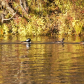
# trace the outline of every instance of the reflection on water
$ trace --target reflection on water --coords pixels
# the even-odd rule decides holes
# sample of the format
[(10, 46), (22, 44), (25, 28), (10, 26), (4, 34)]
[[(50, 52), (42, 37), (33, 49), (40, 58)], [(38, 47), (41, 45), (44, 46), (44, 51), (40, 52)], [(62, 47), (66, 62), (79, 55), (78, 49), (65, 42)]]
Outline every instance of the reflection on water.
[[(0, 43), (0, 84), (84, 84), (84, 45), (76, 44), (63, 44), (65, 45), (57, 44), (31, 44), (31, 45), (27, 50), (26, 45), (20, 44), (7, 44), (1, 45)], [(41, 38), (38, 38), (41, 40), (36, 39), (36, 40), (34, 39), (35, 43), (37, 41), (52, 41), (56, 40), (51, 38), (49, 39), (45, 37)], [(3, 40), (2, 41), (3, 43)]]

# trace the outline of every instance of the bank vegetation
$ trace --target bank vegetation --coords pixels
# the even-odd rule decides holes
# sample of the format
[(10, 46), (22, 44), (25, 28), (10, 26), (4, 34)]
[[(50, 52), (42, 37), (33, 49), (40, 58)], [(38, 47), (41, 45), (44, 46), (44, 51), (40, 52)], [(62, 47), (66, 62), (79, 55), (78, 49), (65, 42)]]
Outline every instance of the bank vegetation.
[(0, 35), (10, 35), (8, 34), (18, 35), (18, 34), (23, 36), (32, 35), (58, 35), (56, 34), (65, 35), (84, 35), (84, 0), (0, 0)]

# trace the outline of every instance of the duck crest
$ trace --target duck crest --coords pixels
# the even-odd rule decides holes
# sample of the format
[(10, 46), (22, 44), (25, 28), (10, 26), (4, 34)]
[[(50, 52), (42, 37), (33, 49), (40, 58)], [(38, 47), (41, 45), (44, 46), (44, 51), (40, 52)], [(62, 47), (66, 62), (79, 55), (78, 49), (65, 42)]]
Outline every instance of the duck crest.
[(29, 38), (25, 41), (30, 42), (32, 40)]

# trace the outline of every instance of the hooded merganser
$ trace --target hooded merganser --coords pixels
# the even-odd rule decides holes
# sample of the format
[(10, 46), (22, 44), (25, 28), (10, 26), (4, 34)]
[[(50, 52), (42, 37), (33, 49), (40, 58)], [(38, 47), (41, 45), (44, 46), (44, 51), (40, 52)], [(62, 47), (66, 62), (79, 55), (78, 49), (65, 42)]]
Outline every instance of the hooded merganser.
[(26, 44), (31, 43), (31, 39), (29, 37), (26, 41), (22, 41), (21, 43)]
[(84, 44), (84, 42), (80, 42), (80, 44)]
[(63, 38), (62, 37), (61, 41), (56, 41), (56, 43), (63, 43), (65, 39)]

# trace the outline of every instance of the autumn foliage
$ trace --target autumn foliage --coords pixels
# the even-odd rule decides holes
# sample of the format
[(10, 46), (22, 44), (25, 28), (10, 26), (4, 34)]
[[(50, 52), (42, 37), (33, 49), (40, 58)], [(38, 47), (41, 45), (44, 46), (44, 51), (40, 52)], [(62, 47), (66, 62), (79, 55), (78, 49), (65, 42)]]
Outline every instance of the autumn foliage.
[[(5, 23), (1, 23), (0, 30), (1, 31), (0, 35), (17, 34), (25, 36), (28, 35), (54, 35), (58, 34), (63, 35), (82, 35), (84, 31), (84, 3), (83, 5), (84, 1), (82, 0), (67, 0), (69, 1), (65, 0), (66, 1), (60, 0), (61, 1), (57, 0), (36, 0), (38, 1), (34, 0), (21, 0), (23, 1), (21, 2), (26, 1), (27, 6), (23, 5), (23, 9), (19, 4), (20, 4), (20, 0), (11, 0), (12, 4), (12, 7), (16, 12), (17, 10), (17, 14), (9, 21), (5, 21)], [(5, 17), (6, 18), (10, 18), (12, 16), (9, 12)], [(9, 2), (8, 0), (6, 1)]]

